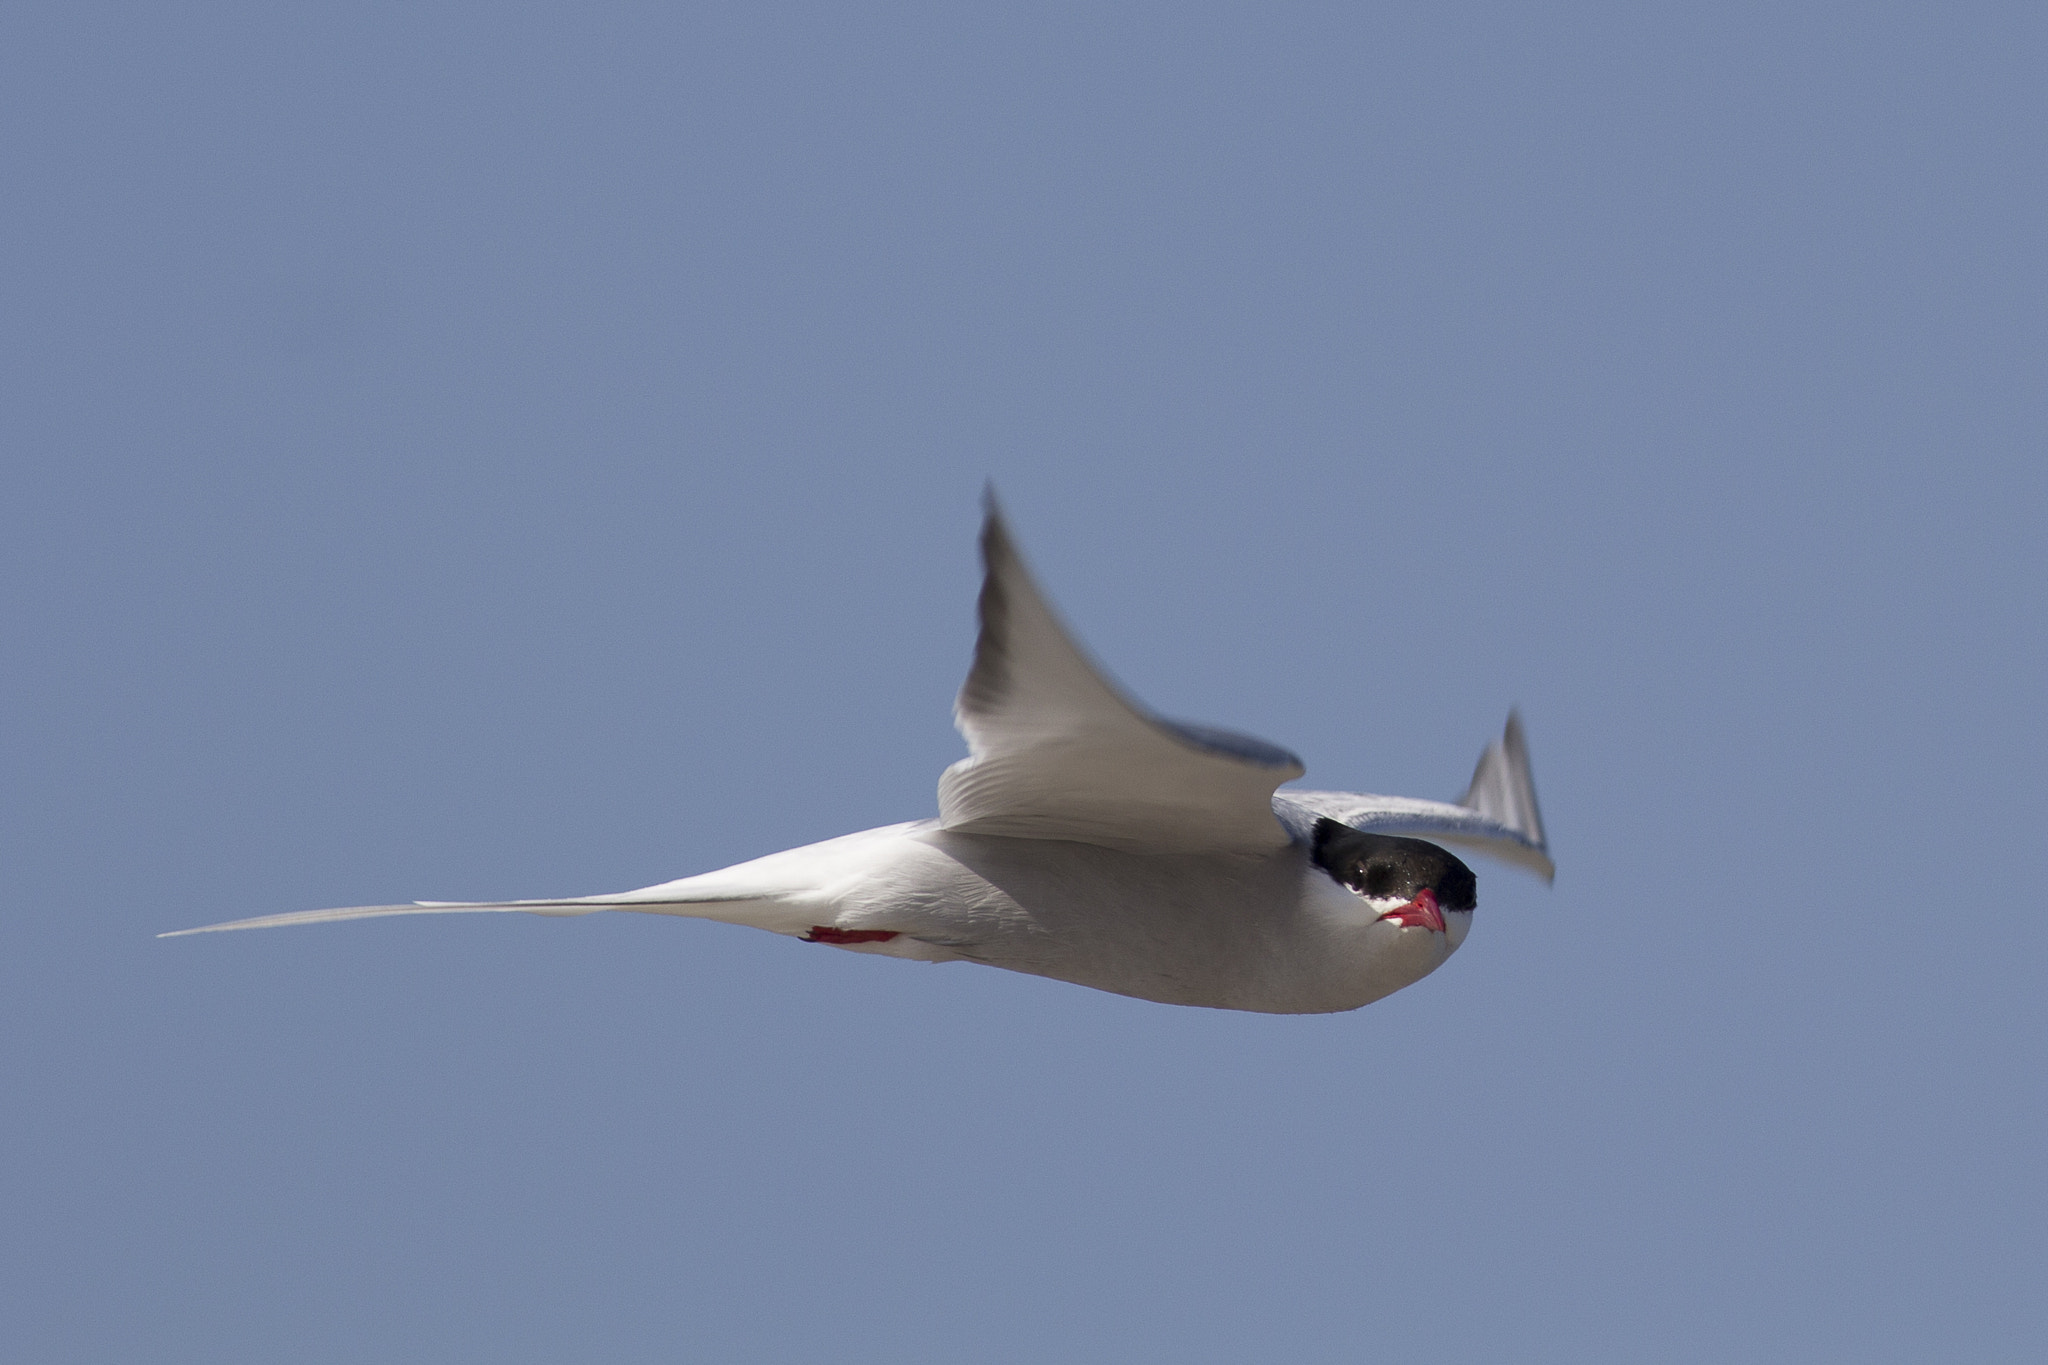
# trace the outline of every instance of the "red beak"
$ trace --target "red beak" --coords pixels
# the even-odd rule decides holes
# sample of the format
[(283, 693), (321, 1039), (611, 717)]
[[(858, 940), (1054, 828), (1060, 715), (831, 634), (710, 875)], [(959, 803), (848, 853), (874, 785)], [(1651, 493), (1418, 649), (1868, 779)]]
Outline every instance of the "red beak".
[(1436, 932), (1446, 932), (1446, 924), (1434, 892), (1425, 888), (1411, 901), (1380, 916), (1379, 921), (1390, 921), (1402, 927), (1422, 926)]

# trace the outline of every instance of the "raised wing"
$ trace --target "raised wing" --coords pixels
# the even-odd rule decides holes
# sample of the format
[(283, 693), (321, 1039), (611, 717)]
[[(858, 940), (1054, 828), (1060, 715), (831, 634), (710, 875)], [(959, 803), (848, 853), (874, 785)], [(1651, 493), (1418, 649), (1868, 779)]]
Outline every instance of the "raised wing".
[(1274, 808), (1298, 837), (1305, 837), (1319, 816), (1365, 831), (1420, 838), (1477, 852), (1523, 868), (1552, 881), (1555, 873), (1536, 800), (1527, 750), (1518, 715), (1511, 712), (1502, 739), (1490, 744), (1480, 760), (1466, 794), (1455, 804), (1411, 798), (1352, 793), (1295, 790), (1276, 794)]
[(979, 602), (980, 631), (973, 664), (956, 702), (955, 723), (969, 744), (970, 756), (947, 769), (938, 785), (942, 828), (958, 832), (1073, 840), (1133, 851), (1266, 851), (1290, 840), (1272, 810), (1274, 789), (1306, 771), (1294, 754), (1251, 737), (1155, 717), (1104, 677), (1067, 633), (1025, 569), (991, 496), (981, 539), (985, 575)]

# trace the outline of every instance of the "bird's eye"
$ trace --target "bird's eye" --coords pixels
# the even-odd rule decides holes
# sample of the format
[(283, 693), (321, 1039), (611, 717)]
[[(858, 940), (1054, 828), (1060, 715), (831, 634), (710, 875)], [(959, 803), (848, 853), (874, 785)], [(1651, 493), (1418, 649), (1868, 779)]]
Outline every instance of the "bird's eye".
[(1372, 862), (1363, 867), (1360, 882), (1360, 889), (1365, 896), (1376, 898), (1391, 895), (1397, 871), (1391, 864), (1384, 862)]

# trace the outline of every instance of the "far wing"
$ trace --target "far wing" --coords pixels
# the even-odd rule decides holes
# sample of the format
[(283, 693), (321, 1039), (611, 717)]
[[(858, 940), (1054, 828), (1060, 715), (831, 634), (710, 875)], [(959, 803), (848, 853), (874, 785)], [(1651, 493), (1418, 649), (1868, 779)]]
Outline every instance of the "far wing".
[(1133, 851), (1266, 851), (1286, 845), (1289, 837), (1272, 810), (1274, 788), (1306, 771), (1293, 754), (1254, 738), (1155, 717), (1104, 677), (1063, 628), (1028, 573), (991, 497), (981, 539), (985, 575), (979, 602), (980, 630), (973, 665), (956, 701), (955, 722), (970, 746), (970, 757), (947, 768), (938, 786), (942, 827), (950, 831), (1079, 841)]
[(1359, 830), (1426, 839), (1484, 854), (1523, 868), (1552, 881), (1555, 873), (1536, 800), (1527, 750), (1518, 715), (1511, 713), (1502, 739), (1490, 744), (1480, 760), (1466, 794), (1455, 804), (1420, 799), (1352, 793), (1293, 790), (1276, 794), (1275, 808), (1299, 834), (1313, 826), (1314, 818), (1325, 817)]

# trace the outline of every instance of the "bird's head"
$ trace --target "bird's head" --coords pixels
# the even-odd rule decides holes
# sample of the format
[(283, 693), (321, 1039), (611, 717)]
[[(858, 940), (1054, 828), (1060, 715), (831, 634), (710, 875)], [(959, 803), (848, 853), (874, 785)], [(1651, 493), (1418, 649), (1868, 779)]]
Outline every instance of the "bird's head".
[(1446, 955), (1463, 941), (1476, 906), (1476, 878), (1465, 863), (1441, 847), (1422, 840), (1360, 831), (1326, 818), (1316, 822), (1311, 853), (1316, 866), (1361, 902), (1368, 921), (1378, 934), (1391, 932), (1403, 939), (1443, 935), (1440, 951)]

